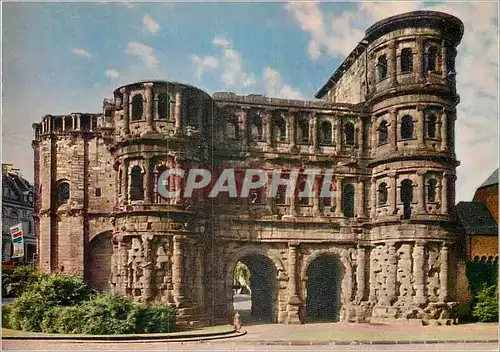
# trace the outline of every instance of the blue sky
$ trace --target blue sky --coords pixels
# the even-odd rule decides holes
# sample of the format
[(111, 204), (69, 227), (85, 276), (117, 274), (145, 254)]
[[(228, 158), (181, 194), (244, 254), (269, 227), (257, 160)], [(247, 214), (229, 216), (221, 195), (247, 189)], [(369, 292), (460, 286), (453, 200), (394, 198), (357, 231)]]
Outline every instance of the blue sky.
[(99, 112), (104, 98), (120, 85), (150, 78), (171, 80), (196, 85), (210, 93), (218, 91), (230, 91), (241, 94), (256, 93), (279, 97), (310, 99), (362, 37), (365, 29), (376, 21), (392, 15), (423, 8), (441, 10), (457, 16), (464, 22), (466, 30), (462, 44), (458, 48), (458, 89), (463, 101), (458, 108), (457, 135), (457, 157), (463, 163), (458, 169), (458, 200), (470, 200), (475, 189), (498, 166), (498, 7), (497, 3), (424, 3), (420, 2), (346, 3), (281, 2), (267, 3), (209, 3), (3, 3), (3, 86), (2, 143), (3, 161), (21, 168), (26, 178), (32, 180), (31, 124), (44, 115), (84, 111)]

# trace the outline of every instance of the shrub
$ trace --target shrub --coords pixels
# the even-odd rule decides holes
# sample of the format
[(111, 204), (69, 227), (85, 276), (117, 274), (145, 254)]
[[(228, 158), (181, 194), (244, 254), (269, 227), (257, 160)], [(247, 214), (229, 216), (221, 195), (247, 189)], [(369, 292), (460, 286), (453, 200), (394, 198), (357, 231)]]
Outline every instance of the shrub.
[(476, 318), (481, 322), (498, 322), (498, 291), (495, 285), (492, 286), (485, 286), (478, 292), (477, 297), (477, 302), (474, 307), (472, 314)]
[(13, 302), (9, 318), (12, 328), (28, 331), (33, 331), (37, 332), (42, 331), (42, 323), (45, 319), (44, 328), (45, 330), (49, 329), (48, 320), (53, 319), (49, 312), (53, 307), (70, 306), (82, 302), (90, 297), (92, 291), (84, 282), (81, 278), (72, 276), (57, 275), (43, 276), (37, 281), (26, 287), (22, 295)]
[(175, 311), (170, 307), (162, 305), (152, 305), (148, 306), (141, 304), (136, 304), (134, 308), (134, 314), (136, 321), (135, 333), (148, 333), (171, 332), (175, 330)]
[(3, 292), (15, 295), (15, 296), (19, 296), (23, 293), (26, 288), (35, 283), (39, 280), (41, 276), (35, 267), (27, 265), (20, 266), (2, 271), (2, 284)]
[(9, 320), (9, 316), (11, 308), (11, 307), (7, 305), (2, 307), (2, 327), (9, 328), (11, 327)]
[(85, 310), (83, 305), (77, 305), (79, 306), (58, 307), (54, 307), (47, 311), (42, 322), (42, 331), (46, 333), (80, 334), (85, 330), (85, 326), (87, 322), (85, 318)]

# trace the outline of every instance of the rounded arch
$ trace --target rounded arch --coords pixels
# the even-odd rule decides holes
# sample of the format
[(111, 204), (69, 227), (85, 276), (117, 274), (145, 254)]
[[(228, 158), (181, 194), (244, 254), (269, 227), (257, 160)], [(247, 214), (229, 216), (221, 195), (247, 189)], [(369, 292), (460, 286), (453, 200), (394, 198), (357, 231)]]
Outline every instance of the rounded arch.
[(112, 231), (108, 230), (100, 233), (93, 237), (88, 246), (86, 251), (85, 268), (85, 277), (88, 284), (95, 289), (101, 291), (107, 291), (111, 288), (109, 283), (111, 274), (111, 258), (113, 249), (111, 240), (112, 238)]
[(303, 264), (300, 274), (300, 280), (304, 282), (307, 278), (307, 269), (312, 262), (319, 257), (326, 255), (334, 256), (335, 257), (342, 263), (344, 267), (344, 272), (345, 270), (345, 265), (341, 258), (342, 252), (342, 250), (338, 248), (330, 248), (332, 249), (328, 249), (318, 250), (311, 254)]

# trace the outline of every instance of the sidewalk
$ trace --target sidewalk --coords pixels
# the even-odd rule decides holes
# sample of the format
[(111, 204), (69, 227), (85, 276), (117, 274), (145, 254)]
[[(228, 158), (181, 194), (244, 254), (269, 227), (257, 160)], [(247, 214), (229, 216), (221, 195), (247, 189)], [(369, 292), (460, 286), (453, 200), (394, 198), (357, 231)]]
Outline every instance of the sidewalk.
[(498, 325), (494, 323), (480, 323), (449, 326), (424, 326), (415, 323), (401, 324), (372, 324), (338, 323), (315, 323), (300, 325), (285, 325), (275, 324), (244, 326), (243, 329), (247, 330), (247, 335), (234, 339), (238, 342), (256, 344), (279, 345), (317, 345), (340, 344), (400, 344), (429, 343), (476, 342), (494, 343), (498, 342)]

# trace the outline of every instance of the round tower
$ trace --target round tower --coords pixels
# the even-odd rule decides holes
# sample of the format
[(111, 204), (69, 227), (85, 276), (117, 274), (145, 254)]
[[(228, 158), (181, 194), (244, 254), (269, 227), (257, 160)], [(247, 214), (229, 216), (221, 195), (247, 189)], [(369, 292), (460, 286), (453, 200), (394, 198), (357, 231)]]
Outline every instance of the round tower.
[(400, 318), (430, 314), (437, 318), (451, 307), (453, 298), (453, 268), (450, 268), (456, 238), (452, 230), (455, 189), (455, 170), (459, 163), (455, 158), (454, 125), (459, 97), (456, 92), (455, 69), (456, 48), (463, 34), (463, 24), (459, 19), (443, 13), (427, 11), (418, 11), (388, 18), (376, 23), (366, 31), (367, 49), (367, 101), (371, 114), (371, 162), (372, 174), (370, 196), (372, 227), (371, 235), (370, 300), (374, 305), (373, 318)]
[[(203, 167), (209, 163), (207, 150), (210, 137), (208, 123), (211, 119), (211, 97), (195, 87), (164, 81), (147, 81), (127, 85), (114, 90), (114, 104), (107, 105), (109, 120), (114, 131), (113, 140), (109, 146), (113, 157), (116, 180), (116, 205), (113, 217), (113, 253), (111, 261), (111, 289), (124, 295), (144, 302), (160, 302), (175, 305), (178, 311), (178, 324), (198, 325), (205, 316), (205, 291), (203, 287), (204, 272), (205, 218), (204, 203), (176, 195), (171, 198), (165, 198), (158, 188), (163, 186), (159, 180), (163, 172), (168, 169), (186, 169), (190, 167)], [(169, 179), (169, 191), (181, 191), (183, 178), (177, 176)]]

